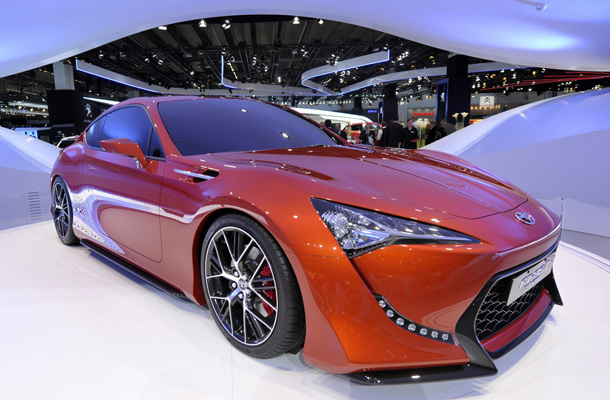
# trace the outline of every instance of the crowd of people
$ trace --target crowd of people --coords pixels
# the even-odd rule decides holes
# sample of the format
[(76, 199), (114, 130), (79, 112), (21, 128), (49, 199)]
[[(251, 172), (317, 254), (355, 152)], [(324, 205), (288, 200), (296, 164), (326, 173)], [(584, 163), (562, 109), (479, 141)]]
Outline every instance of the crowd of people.
[[(372, 129), (371, 124), (365, 124), (360, 132), (358, 139), (360, 144), (377, 145), (376, 146), (415, 149), (438, 140), (456, 131), (455, 126), (442, 119), (438, 127), (434, 121), (426, 121), (425, 128), (420, 132), (416, 126), (413, 118), (408, 118), (404, 127), (399, 121), (399, 117), (396, 114), (389, 122), (383, 121), (380, 128), (376, 131)], [(328, 118), (325, 122), (325, 126), (332, 131), (340, 135), (343, 139), (348, 140), (347, 131), (347, 126), (342, 130), (340, 123), (334, 124)], [(423, 121), (418, 120), (419, 127)]]

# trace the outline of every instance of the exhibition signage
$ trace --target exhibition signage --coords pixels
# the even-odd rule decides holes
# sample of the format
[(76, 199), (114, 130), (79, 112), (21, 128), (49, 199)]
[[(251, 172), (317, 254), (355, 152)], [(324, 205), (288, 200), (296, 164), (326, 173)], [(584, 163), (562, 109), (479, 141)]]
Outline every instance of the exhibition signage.
[(495, 105), (495, 96), (491, 95), (486, 95), (484, 96), (480, 96), (480, 107), (481, 109), (488, 108), (493, 108)]

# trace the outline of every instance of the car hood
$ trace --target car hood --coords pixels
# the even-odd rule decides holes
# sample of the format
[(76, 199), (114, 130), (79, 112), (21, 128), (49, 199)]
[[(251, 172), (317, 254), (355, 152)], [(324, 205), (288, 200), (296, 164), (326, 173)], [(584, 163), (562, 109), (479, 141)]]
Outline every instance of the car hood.
[[(311, 181), (324, 183), (336, 189), (368, 195), (374, 198), (383, 199), (465, 218), (479, 218), (512, 209), (527, 201), (527, 195), (488, 173), (469, 164), (455, 157), (432, 151), (399, 151), (380, 148), (364, 148), (356, 146), (318, 146), (314, 147), (214, 154), (218, 157), (240, 163), (246, 162), (259, 167), (264, 166), (306, 177)], [(332, 197), (330, 193), (326, 197)]]

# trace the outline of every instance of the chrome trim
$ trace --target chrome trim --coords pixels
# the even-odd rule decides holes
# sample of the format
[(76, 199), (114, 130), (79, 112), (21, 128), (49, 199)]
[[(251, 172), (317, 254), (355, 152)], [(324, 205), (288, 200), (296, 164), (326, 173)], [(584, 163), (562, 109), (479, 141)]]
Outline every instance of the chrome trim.
[[(506, 251), (497, 254), (500, 256), (523, 249), (541, 242), (546, 240), (556, 234), (559, 229), (560, 233), (561, 236), (562, 226), (560, 222), (551, 232), (544, 236), (534, 241), (528, 243), (516, 248), (510, 249)], [(559, 242), (559, 239), (556, 241)]]
[(214, 178), (215, 177), (196, 173), (195, 173), (188, 171), (176, 169), (174, 169), (174, 172), (191, 177), (200, 179), (205, 180), (209, 180)]

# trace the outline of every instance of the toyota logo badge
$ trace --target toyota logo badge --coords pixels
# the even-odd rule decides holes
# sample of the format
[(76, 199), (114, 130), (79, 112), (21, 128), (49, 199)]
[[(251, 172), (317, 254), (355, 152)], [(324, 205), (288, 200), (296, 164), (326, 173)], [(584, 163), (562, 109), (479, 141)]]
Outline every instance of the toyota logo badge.
[(534, 225), (535, 221), (534, 217), (527, 213), (523, 212), (516, 212), (515, 215), (516, 219), (521, 222), (527, 225)]

